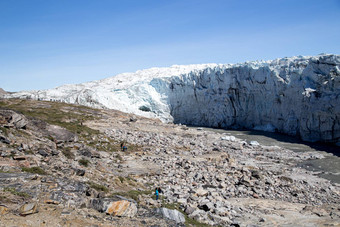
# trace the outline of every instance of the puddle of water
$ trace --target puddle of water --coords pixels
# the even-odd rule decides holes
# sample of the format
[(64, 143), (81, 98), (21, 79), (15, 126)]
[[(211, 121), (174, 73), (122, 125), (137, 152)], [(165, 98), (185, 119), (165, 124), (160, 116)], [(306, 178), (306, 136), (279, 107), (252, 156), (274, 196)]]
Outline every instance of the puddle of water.
[(320, 159), (310, 160), (304, 161), (298, 164), (298, 166), (306, 169), (312, 171), (321, 172), (318, 175), (331, 181), (340, 184), (340, 147), (334, 145), (319, 143), (315, 143), (305, 142), (297, 138), (277, 133), (265, 132), (260, 131), (232, 130), (228, 130), (208, 128), (202, 128), (206, 131), (212, 131), (225, 134), (234, 136), (249, 143), (251, 141), (256, 141), (265, 146), (277, 146), (297, 152), (303, 152), (316, 151), (324, 155), (326, 157), (324, 159)]

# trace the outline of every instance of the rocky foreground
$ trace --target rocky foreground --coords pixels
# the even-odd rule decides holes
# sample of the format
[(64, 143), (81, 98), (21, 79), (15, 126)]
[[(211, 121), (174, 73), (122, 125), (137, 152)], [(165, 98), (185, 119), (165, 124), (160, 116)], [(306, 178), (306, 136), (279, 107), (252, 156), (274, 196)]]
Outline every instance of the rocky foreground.
[[(157, 120), (144, 118), (110, 110), (98, 110), (84, 107), (53, 102), (18, 100), (0, 100), (0, 226), (207, 226), (211, 225), (226, 226), (340, 226), (340, 187), (305, 170), (295, 167), (300, 160), (322, 158), (318, 153), (296, 153), (276, 147), (264, 147), (254, 141), (249, 144), (234, 137), (173, 124), (164, 124)], [(162, 187), (160, 199), (156, 202), (154, 195), (154, 187)], [(129, 149), (125, 152), (121, 152), (120, 145), (123, 140)]]

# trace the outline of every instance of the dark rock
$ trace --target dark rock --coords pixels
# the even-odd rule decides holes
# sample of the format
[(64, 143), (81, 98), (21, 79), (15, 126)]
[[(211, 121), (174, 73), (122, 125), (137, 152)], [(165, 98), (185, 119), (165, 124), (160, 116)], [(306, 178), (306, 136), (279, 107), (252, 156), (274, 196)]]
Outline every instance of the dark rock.
[(0, 142), (7, 144), (10, 144), (12, 142), (10, 140), (5, 137), (1, 136), (0, 137)]
[(258, 170), (251, 170), (251, 176), (257, 179), (261, 179), (262, 177), (262, 176)]
[(209, 206), (206, 204), (202, 205), (197, 207), (200, 209), (206, 211), (206, 212), (210, 210)]
[(79, 150), (78, 153), (83, 156), (87, 157), (91, 157), (92, 156), (92, 152), (88, 149), (81, 149), (83, 150)]
[(110, 203), (114, 201), (113, 199), (109, 198), (99, 198), (101, 199), (94, 198), (96, 199), (91, 199), (88, 204), (89, 208), (92, 208), (100, 212), (105, 212), (107, 209)]
[(26, 156), (14, 156), (13, 159), (18, 161), (25, 160), (26, 160)]
[(80, 176), (84, 176), (85, 174), (85, 170), (83, 169), (76, 169), (76, 175)]
[(52, 156), (56, 156), (60, 154), (60, 151), (56, 150), (52, 150), (52, 154), (51, 152)]
[(130, 120), (130, 122), (136, 122), (137, 120), (137, 118), (133, 117), (131, 117)]
[(38, 152), (41, 156), (46, 157), (50, 155), (43, 149), (39, 149)]

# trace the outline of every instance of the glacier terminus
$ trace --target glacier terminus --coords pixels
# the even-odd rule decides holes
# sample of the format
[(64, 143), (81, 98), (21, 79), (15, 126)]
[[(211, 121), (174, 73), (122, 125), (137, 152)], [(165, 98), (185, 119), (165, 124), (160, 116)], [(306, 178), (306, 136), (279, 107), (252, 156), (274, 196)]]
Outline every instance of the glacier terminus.
[(218, 64), (176, 65), (169, 67), (144, 69), (133, 73), (125, 73), (101, 80), (74, 85), (64, 85), (50, 90), (23, 91), (5, 95), (6, 98), (22, 98), (58, 101), (83, 105), (98, 108), (114, 109), (147, 117), (158, 118), (165, 122), (171, 122), (197, 126), (202, 126), (224, 128), (239, 128), (274, 131), (290, 135), (297, 136), (306, 141), (320, 141), (340, 144), (340, 55), (323, 54), (310, 57), (301, 56), (265, 61), (258, 61), (235, 64)]

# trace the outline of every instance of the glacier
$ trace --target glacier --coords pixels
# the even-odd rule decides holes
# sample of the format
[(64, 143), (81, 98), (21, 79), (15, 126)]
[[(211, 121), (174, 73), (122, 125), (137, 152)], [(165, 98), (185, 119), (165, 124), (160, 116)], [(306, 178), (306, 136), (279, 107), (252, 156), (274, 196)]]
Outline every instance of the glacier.
[(6, 94), (4, 98), (22, 98), (55, 101), (84, 105), (96, 108), (114, 109), (147, 117), (158, 118), (165, 122), (171, 122), (189, 125), (223, 128), (266, 130), (297, 136), (306, 141), (319, 141), (340, 143), (340, 55), (328, 54), (313, 56), (300, 56), (283, 58), (267, 61), (257, 61), (234, 64), (214, 64), (176, 65), (169, 67), (144, 69), (133, 73), (125, 73), (104, 79), (75, 85), (64, 85), (53, 89), (32, 91), (23, 91), (11, 94)]

